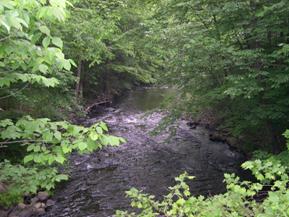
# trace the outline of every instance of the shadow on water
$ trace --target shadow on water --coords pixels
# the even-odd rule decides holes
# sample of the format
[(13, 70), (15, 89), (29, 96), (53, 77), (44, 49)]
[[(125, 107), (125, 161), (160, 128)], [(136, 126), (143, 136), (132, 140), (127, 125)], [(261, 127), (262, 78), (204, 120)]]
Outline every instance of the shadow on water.
[(129, 201), (125, 196), (125, 191), (133, 187), (143, 190), (148, 193), (153, 194), (158, 198), (167, 193), (167, 188), (174, 184), (174, 177), (185, 171), (197, 178), (190, 183), (192, 193), (196, 195), (200, 194), (209, 195), (224, 192), (223, 176), (224, 172), (238, 172), (239, 165), (243, 159), (241, 154), (231, 149), (227, 144), (209, 141), (208, 130), (202, 128), (190, 129), (185, 120), (179, 120), (172, 126), (176, 128), (176, 134), (168, 140), (171, 131), (166, 130), (155, 136), (151, 136), (150, 132), (154, 129), (165, 115), (162, 111), (156, 111), (143, 115), (148, 110), (153, 109), (160, 104), (167, 94), (174, 94), (170, 89), (150, 89), (136, 90), (128, 95), (120, 104), (118, 109), (112, 109), (98, 117), (88, 119), (85, 124), (91, 124), (101, 120), (105, 121), (109, 126), (112, 134), (124, 137), (128, 142), (118, 147), (110, 147), (89, 155), (81, 155), (74, 154), (71, 158), (70, 168), (71, 172), (71, 180), (63, 185), (55, 192), (56, 205), (44, 216), (49, 217), (105, 217), (112, 216), (117, 209), (128, 209)]
[(133, 91), (132, 91), (125, 96), (120, 98), (118, 102), (123, 110), (126, 110), (140, 112), (144, 112), (152, 110), (161, 106), (165, 99), (175, 94), (176, 90), (168, 88), (147, 88), (145, 89), (137, 89)]

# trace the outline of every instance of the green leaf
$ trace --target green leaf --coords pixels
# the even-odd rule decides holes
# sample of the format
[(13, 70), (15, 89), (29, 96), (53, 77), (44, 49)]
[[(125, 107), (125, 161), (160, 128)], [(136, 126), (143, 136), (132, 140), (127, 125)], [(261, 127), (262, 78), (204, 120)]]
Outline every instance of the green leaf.
[(43, 132), (42, 135), (43, 140), (47, 141), (48, 142), (52, 142), (53, 138), (53, 133), (50, 131), (45, 131), (47, 132)]
[(54, 137), (58, 140), (60, 141), (62, 137), (61, 133), (58, 131), (57, 130), (54, 134)]
[(80, 151), (84, 151), (87, 147), (87, 143), (83, 142), (79, 142), (78, 144), (77, 142), (77, 147), (78, 147)]
[(4, 26), (6, 29), (9, 34), (11, 28), (9, 24), (8, 24), (6, 20), (2, 19), (0, 19), (0, 24)]
[(54, 87), (59, 84), (59, 81), (55, 78), (42, 78), (42, 84), (44, 84), (44, 86), (49, 87)]
[(70, 61), (66, 60), (64, 60), (63, 63), (64, 70), (65, 69), (68, 71), (70, 71), (71, 67), (71, 65)]
[(40, 31), (48, 36), (50, 36), (50, 31), (47, 26), (40, 26), (39, 29)]
[(19, 128), (13, 125), (12, 126), (8, 126), (6, 129), (1, 132), (0, 133), (1, 138), (4, 139), (16, 139), (21, 137), (20, 131), (22, 131)]
[(53, 37), (52, 39), (52, 43), (56, 46), (62, 49), (63, 48), (63, 44), (62, 40), (58, 37)]
[(102, 133), (103, 135), (103, 128), (99, 127), (96, 127), (96, 129), (97, 133), (101, 135)]
[(24, 164), (28, 164), (27, 163), (32, 161), (34, 159), (33, 155), (28, 155), (26, 156), (25, 156), (24, 160)]
[(99, 136), (95, 131), (91, 131), (93, 132), (90, 132), (89, 137), (94, 141), (96, 141), (99, 137)]
[(77, 64), (71, 59), (69, 59), (70, 64), (75, 67), (77, 67)]
[(0, 127), (5, 127), (13, 125), (13, 124), (12, 120), (8, 119), (4, 119), (6, 120), (1, 120), (0, 123)]
[(40, 64), (39, 67), (39, 71), (43, 73), (44, 74), (46, 74), (48, 70), (48, 66), (44, 64)]
[(120, 141), (118, 137), (112, 136), (108, 136), (108, 141), (110, 145), (115, 146), (119, 146), (120, 145)]
[(50, 154), (48, 156), (48, 164), (51, 165), (55, 160), (55, 156)]
[(71, 152), (71, 149), (68, 144), (63, 143), (61, 146), (63, 153), (66, 154)]
[(99, 125), (104, 131), (108, 131), (107, 125), (103, 122), (100, 122)]
[(50, 38), (49, 37), (45, 37), (42, 42), (43, 47), (46, 48), (49, 46), (50, 42)]
[(56, 176), (55, 180), (58, 182), (68, 180), (69, 176), (68, 178), (68, 175), (62, 174), (60, 174)]
[(63, 164), (65, 161), (66, 160), (64, 156), (62, 155), (57, 155), (55, 158), (55, 159), (58, 163)]

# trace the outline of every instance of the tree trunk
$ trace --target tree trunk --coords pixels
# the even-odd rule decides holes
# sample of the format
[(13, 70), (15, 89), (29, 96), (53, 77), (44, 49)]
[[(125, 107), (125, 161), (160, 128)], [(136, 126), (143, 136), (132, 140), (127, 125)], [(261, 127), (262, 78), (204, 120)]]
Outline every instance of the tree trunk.
[(78, 62), (77, 74), (77, 78), (76, 89), (75, 94), (76, 92), (76, 97), (77, 99), (81, 99), (83, 95), (82, 78), (81, 80), (82, 72), (82, 61), (80, 58)]

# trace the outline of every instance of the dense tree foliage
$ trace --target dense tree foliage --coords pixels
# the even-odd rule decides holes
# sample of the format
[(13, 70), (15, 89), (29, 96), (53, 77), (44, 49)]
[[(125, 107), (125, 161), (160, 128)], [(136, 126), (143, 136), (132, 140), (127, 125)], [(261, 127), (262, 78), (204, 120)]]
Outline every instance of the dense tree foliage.
[[(1, 25), (0, 34), (1, 42), (0, 47), (1, 75), (0, 86), (2, 118), (9, 117), (15, 118), (15, 115), (24, 115), (28, 113), (32, 113), (37, 116), (47, 115), (56, 116), (56, 111), (60, 112), (61, 102), (70, 101), (65, 95), (69, 95), (67, 87), (73, 82), (73, 77), (70, 71), (73, 61), (64, 58), (62, 51), (62, 39), (52, 36), (48, 26), (60, 21), (64, 21), (65, 15), (65, 1), (53, 1), (47, 6), (45, 2), (37, 1), (1, 1), (0, 5), (1, 19)], [(46, 104), (48, 107), (43, 109), (42, 104)]]
[(227, 0), (223, 1), (205, 0), (163, 0), (159, 5), (159, 9), (156, 15), (161, 17), (162, 29), (161, 35), (168, 54), (168, 69), (165, 75), (170, 82), (178, 85), (183, 94), (181, 108), (193, 113), (197, 113), (206, 109), (212, 109), (214, 114), (221, 120), (223, 127), (229, 129), (235, 136), (247, 135), (245, 143), (263, 143), (262, 145), (272, 145), (274, 150), (279, 150), (284, 143), (281, 135), (288, 126), (288, 54), (288, 18), (289, 6), (288, 1), (250, 1), (246, 0), (238, 1)]
[[(39, 190), (51, 191), (56, 183), (69, 178), (66, 174), (59, 173), (58, 166), (65, 163), (69, 154), (75, 151), (82, 153), (90, 152), (108, 145), (118, 145), (125, 140), (107, 134), (108, 130), (104, 122), (87, 127), (70, 124), (67, 120), (70, 114), (79, 115), (84, 102), (90, 102), (103, 96), (111, 98), (137, 86), (156, 84), (172, 86), (180, 93), (172, 99), (171, 107), (174, 113), (196, 117), (201, 113), (212, 114), (219, 128), (236, 137), (243, 146), (255, 150), (262, 147), (279, 155), (274, 156), (269, 153), (259, 152), (254, 160), (244, 163), (243, 167), (252, 171), (257, 181), (242, 181), (234, 175), (226, 175), (227, 193), (208, 198), (191, 196), (184, 181), (189, 176), (183, 175), (176, 180), (180, 183), (175, 186), (162, 202), (155, 201), (153, 197), (133, 189), (127, 194), (134, 200), (131, 206), (142, 209), (141, 214), (118, 212), (117, 216), (155, 216), (159, 215), (176, 216), (289, 216), (288, 203), (288, 152), (285, 138), (289, 139), (289, 109), (289, 55), (289, 2), (285, 0), (161, 0), (157, 1), (123, 0), (23, 0), (0, 0), (0, 187), (5, 187), (5, 192), (0, 191), (0, 205), (9, 206), (22, 200), (25, 193), (35, 194)], [(268, 193), (258, 202), (259, 193), (265, 189)]]
[[(124, 140), (106, 134), (108, 130), (104, 123), (100, 123), (87, 128), (70, 124), (64, 121), (53, 122), (47, 118), (36, 119), (26, 116), (15, 121), (17, 113), (16, 109), (20, 110), (19, 114), (30, 114), (36, 116), (33, 104), (43, 103), (49, 101), (55, 106), (51, 97), (55, 94), (62, 96), (69, 91), (69, 83), (73, 79), (73, 75), (70, 71), (73, 61), (65, 58), (62, 52), (63, 43), (61, 39), (52, 35), (49, 26), (56, 22), (64, 21), (66, 0), (40, 1), (36, 0), (30, 1), (23, 0), (15, 1), (0, 1), (0, 41), (0, 61), (1, 72), (0, 77), (1, 97), (3, 117), (9, 117), (13, 114), (12, 119), (4, 119), (0, 121), (0, 139), (1, 159), (6, 159), (10, 154), (15, 155), (15, 150), (21, 151), (13, 158), (14, 164), (6, 160), (0, 164), (0, 181), (1, 187), (7, 189), (0, 193), (0, 205), (9, 205), (22, 200), (25, 193), (35, 193), (40, 189), (49, 191), (53, 189), (56, 183), (68, 179), (67, 175), (59, 174), (56, 166), (65, 162), (67, 155), (73, 151), (90, 152), (106, 145), (117, 145)], [(26, 101), (32, 104), (24, 108)], [(33, 91), (39, 92), (36, 97)], [(46, 88), (58, 88), (53, 90)], [(50, 98), (46, 99), (48, 93)]]
[(64, 51), (67, 56), (77, 62), (78, 66), (77, 71), (78, 83), (76, 87), (76, 95), (81, 99), (84, 93), (85, 99), (92, 98), (98, 94), (104, 94), (110, 96), (118, 95), (122, 91), (126, 90), (139, 83), (147, 84), (155, 82), (157, 75), (157, 70), (161, 65), (161, 60), (156, 56), (157, 48), (152, 44), (150, 29), (151, 21), (148, 20), (151, 14), (150, 9), (145, 3), (133, 1), (117, 0), (110, 1), (94, 0), (88, 0), (86, 1), (74, 1), (74, 7), (70, 8), (68, 20), (61, 27), (57, 27), (56, 31), (64, 40)]

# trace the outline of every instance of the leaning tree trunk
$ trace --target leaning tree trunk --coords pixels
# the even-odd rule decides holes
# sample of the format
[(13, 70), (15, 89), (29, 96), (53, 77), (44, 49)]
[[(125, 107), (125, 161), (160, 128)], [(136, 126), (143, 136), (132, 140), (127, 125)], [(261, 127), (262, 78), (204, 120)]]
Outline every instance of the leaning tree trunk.
[(77, 80), (75, 94), (76, 92), (76, 97), (78, 100), (82, 98), (83, 96), (83, 95), (82, 78), (81, 80), (82, 72), (82, 61), (80, 58), (78, 62), (77, 73)]

